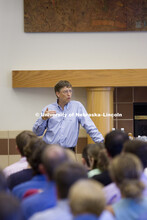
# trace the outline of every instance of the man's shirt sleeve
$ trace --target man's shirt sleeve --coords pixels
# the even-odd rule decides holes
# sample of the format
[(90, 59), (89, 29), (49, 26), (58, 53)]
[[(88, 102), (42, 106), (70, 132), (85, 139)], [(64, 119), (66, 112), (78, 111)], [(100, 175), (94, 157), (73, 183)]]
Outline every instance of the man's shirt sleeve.
[(82, 126), (83, 127), (84, 127), (87, 132), (95, 143), (103, 142), (104, 140), (103, 136), (102, 135), (97, 128), (92, 120), (89, 116), (83, 105), (80, 103), (79, 113), (81, 116), (79, 117), (79, 121)]
[(47, 127), (48, 121), (50, 119), (44, 120), (43, 121), (42, 117), (47, 107), (45, 107), (42, 111), (40, 116), (35, 123), (32, 130), (33, 130), (34, 133), (38, 136), (44, 135), (43, 134), (44, 132)]

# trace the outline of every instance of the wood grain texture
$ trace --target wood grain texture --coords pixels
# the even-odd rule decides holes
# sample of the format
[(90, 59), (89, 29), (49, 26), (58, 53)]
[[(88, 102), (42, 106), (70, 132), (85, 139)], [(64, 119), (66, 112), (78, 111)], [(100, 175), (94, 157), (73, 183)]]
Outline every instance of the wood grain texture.
[[(99, 116), (91, 117), (91, 118), (98, 129), (102, 134), (104, 136), (109, 132), (112, 130), (113, 124), (113, 117), (106, 116), (106, 114), (113, 114), (113, 88), (108, 88), (108, 87), (106, 88), (88, 88), (87, 91), (87, 112), (91, 114), (100, 114)], [(88, 144), (93, 143), (93, 142), (89, 135), (88, 138)]]
[(147, 86), (147, 69), (114, 69), (96, 70), (90, 69), (88, 70), (20, 70), (16, 70), (12, 71), (12, 87), (15, 88), (39, 87), (54, 87), (55, 84), (60, 80), (69, 80), (73, 87), (118, 87)]
[(24, 0), (24, 28), (25, 32), (83, 32), (118, 31), (147, 31), (147, 1), (145, 0), (82, 0)]

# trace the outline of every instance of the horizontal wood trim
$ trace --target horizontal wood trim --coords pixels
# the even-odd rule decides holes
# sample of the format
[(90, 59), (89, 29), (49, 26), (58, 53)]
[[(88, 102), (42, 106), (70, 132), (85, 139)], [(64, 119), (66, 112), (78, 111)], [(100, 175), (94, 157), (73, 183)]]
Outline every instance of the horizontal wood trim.
[(73, 87), (118, 87), (139, 86), (147, 86), (147, 69), (116, 69), (94, 70), (90, 69), (88, 70), (30, 70), (26, 70), (12, 71), (12, 84), (13, 88), (35, 87), (54, 87), (55, 84), (60, 80), (66, 80), (70, 81)]

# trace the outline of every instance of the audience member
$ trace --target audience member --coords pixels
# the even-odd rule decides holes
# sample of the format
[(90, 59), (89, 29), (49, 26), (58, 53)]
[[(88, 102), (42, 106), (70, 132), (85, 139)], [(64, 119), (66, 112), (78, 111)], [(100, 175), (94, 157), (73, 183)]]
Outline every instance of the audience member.
[[(110, 159), (110, 160), (120, 153), (122, 151), (123, 145), (129, 139), (128, 135), (124, 132), (119, 130), (109, 132), (105, 137), (105, 141), (104, 142), (108, 155)], [(94, 176), (94, 179), (100, 182), (105, 186), (106, 186), (111, 183), (112, 183), (112, 181), (109, 174), (108, 170), (105, 171), (100, 174)]]
[(134, 154), (139, 158), (142, 164), (144, 171), (141, 177), (141, 179), (143, 182), (145, 186), (144, 195), (147, 196), (147, 177), (146, 173), (147, 163), (147, 142), (139, 140), (131, 140), (133, 141), (129, 141), (124, 144), (123, 152), (126, 152)]
[(112, 205), (113, 206), (108, 206), (107, 209), (115, 216), (117, 220), (139, 220), (145, 220), (147, 215), (147, 199), (143, 195), (144, 185), (141, 181), (140, 178), (142, 174), (143, 170), (142, 164), (141, 163), (139, 159), (134, 155), (129, 153), (125, 153), (123, 154), (118, 156), (111, 162), (110, 167), (110, 174), (112, 178), (112, 179), (116, 184), (120, 190), (122, 197), (122, 199), (118, 202)]
[(91, 168), (90, 167), (90, 164), (88, 156), (88, 148), (90, 147), (90, 143), (89, 145), (85, 146), (82, 152), (82, 163), (88, 172)]
[(133, 139), (135, 140), (130, 140), (125, 143), (123, 148), (123, 152), (126, 152), (134, 154), (140, 159), (144, 170), (147, 166), (147, 142), (139, 140), (137, 140)]
[(16, 147), (21, 156), (21, 159), (17, 162), (5, 168), (3, 171), (6, 176), (7, 177), (11, 175), (12, 174), (27, 168), (28, 164), (28, 161), (27, 163), (26, 158), (24, 154), (24, 147), (29, 143), (32, 138), (32, 137), (36, 137), (36, 135), (31, 131), (27, 131), (27, 130), (22, 132), (16, 136)]
[(98, 175), (107, 170), (109, 162), (108, 157), (106, 153), (106, 151), (104, 147), (103, 143), (100, 143), (96, 144), (90, 144), (88, 150), (88, 156), (91, 170), (90, 168), (90, 171), (88, 173), (88, 177), (91, 178), (95, 176), (96, 175)]
[(69, 202), (71, 209), (72, 212), (74, 216), (73, 220), (92, 220), (105, 219), (110, 220), (114, 219), (112, 215), (106, 211), (104, 211), (106, 203), (104, 193), (103, 193), (101, 184), (94, 180), (79, 180), (72, 186), (69, 192)]
[(25, 169), (21, 171), (15, 173), (9, 176), (7, 179), (8, 188), (11, 190), (16, 186), (20, 184), (30, 180), (31, 178), (32, 180), (33, 175), (33, 171), (29, 164), (27, 165), (29, 166)]
[(69, 160), (76, 162), (77, 161), (76, 154), (74, 153), (75, 152), (67, 148), (65, 148), (65, 151)]
[(8, 190), (6, 178), (2, 170), (0, 170), (0, 192), (4, 191), (5, 192)]
[(29, 219), (32, 220), (49, 220), (47, 219), (53, 220), (57, 220), (61, 219), (68, 220), (72, 220), (72, 214), (71, 214), (68, 202), (68, 193), (70, 188), (77, 180), (82, 179), (86, 179), (87, 177), (87, 173), (85, 169), (81, 164), (74, 162), (68, 162), (61, 165), (61, 166), (57, 168), (55, 175), (55, 180), (57, 187), (57, 192), (58, 200), (57, 204), (54, 208), (43, 211), (44, 212), (37, 213)]
[[(140, 160), (143, 166), (144, 171), (147, 166), (147, 143), (143, 141), (137, 140), (130, 140), (126, 142), (125, 142), (123, 147), (122, 152), (131, 153), (137, 156)], [(119, 189), (116, 185), (115, 183), (111, 183), (111, 184), (105, 187), (104, 189), (106, 196), (107, 200), (107, 204), (112, 204), (120, 200), (121, 198), (121, 194)], [(143, 171), (143, 173), (141, 177), (141, 179), (145, 185), (145, 189), (143, 193), (146, 197), (147, 195), (147, 177)]]
[(107, 152), (110, 158), (114, 158), (116, 156), (121, 153), (123, 146), (124, 143), (129, 140), (129, 138), (128, 134), (123, 131), (119, 130), (115, 130), (110, 132), (105, 136), (105, 141), (104, 141)]
[[(57, 198), (56, 193), (56, 189), (54, 179), (54, 175), (55, 171), (57, 168), (59, 166), (64, 162), (68, 160), (68, 158), (66, 150), (57, 145), (48, 145), (46, 149), (44, 151), (42, 155), (42, 169), (41, 167), (42, 173), (43, 173), (47, 176), (48, 182), (48, 184), (46, 188), (40, 193), (27, 198), (22, 202), (22, 209), (26, 220), (27, 219), (31, 217), (31, 216), (37, 212), (43, 211), (56, 205)], [(70, 149), (71, 153), (75, 154), (71, 151)]]
[(39, 137), (34, 137), (30, 142), (25, 148), (25, 155), (27, 155), (28, 161), (30, 165), (33, 170), (33, 174), (34, 174), (33, 178), (30, 180), (20, 184), (14, 187), (12, 191), (15, 196), (20, 199), (22, 199), (25, 192), (30, 189), (44, 189), (42, 188), (46, 187), (47, 183), (45, 176), (42, 174), (41, 173), (39, 167), (41, 164), (42, 163), (41, 156), (42, 153), (47, 146), (47, 145), (43, 140), (38, 138)]
[(1, 192), (0, 193), (0, 220), (23, 220), (23, 217), (20, 206), (19, 201), (11, 195), (7, 193)]
[[(13, 174), (8, 177), (7, 180), (8, 186), (11, 191), (15, 186), (27, 181), (30, 181), (28, 180), (32, 179), (33, 175), (33, 171), (30, 165), (29, 160), (31, 159), (32, 155), (31, 149), (30, 151), (29, 149), (29, 145), (30, 141), (23, 149), (23, 153), (25, 157), (27, 160), (28, 164), (27, 168)], [(37, 136), (36, 136), (31, 139), (33, 139), (37, 138)], [(33, 151), (33, 148), (32, 149)]]

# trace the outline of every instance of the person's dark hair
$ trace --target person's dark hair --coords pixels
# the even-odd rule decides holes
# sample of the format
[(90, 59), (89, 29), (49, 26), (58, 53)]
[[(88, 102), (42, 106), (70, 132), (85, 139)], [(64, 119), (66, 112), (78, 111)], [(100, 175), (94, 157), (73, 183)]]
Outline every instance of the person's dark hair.
[(99, 168), (102, 172), (103, 171), (107, 170), (109, 164), (109, 160), (107, 154), (103, 143), (99, 143), (95, 144), (89, 144), (88, 147), (89, 145), (88, 150), (88, 155), (89, 159), (93, 159), (93, 167), (90, 168), (93, 169)]
[(70, 84), (71, 83), (65, 80), (64, 81), (62, 80), (60, 81), (55, 85), (54, 89), (55, 93), (58, 92), (60, 92), (61, 89), (65, 87), (70, 88), (72, 88), (72, 85)]
[(16, 144), (18, 148), (21, 155), (22, 156), (24, 156), (24, 148), (30, 141), (32, 137), (36, 137), (35, 133), (31, 132), (33, 131), (26, 130), (20, 133), (16, 136)]
[(131, 140), (127, 141), (124, 145), (123, 150), (123, 152), (126, 152), (134, 154), (141, 160), (143, 167), (144, 168), (146, 168), (147, 166), (147, 142), (139, 140)]
[(108, 133), (105, 137), (105, 146), (107, 150), (108, 153), (112, 158), (121, 153), (123, 146), (124, 143), (129, 140), (129, 138), (128, 134), (120, 130), (114, 130), (116, 131), (112, 131)]
[(0, 194), (0, 220), (22, 220), (24, 219), (22, 214), (19, 201), (14, 197), (10, 194), (2, 192)]
[(7, 189), (7, 181), (5, 176), (2, 170), (0, 170), (0, 193), (2, 191), (6, 191)]
[(88, 155), (88, 149), (90, 146), (89, 147), (90, 143), (89, 145), (85, 146), (82, 152), (82, 158), (84, 158), (88, 167), (90, 167), (90, 165)]
[(64, 163), (59, 167), (56, 169), (55, 176), (55, 180), (57, 187), (60, 198), (60, 199), (64, 199), (68, 197), (68, 193), (70, 188), (77, 180), (82, 179), (87, 179), (87, 172), (83, 165), (79, 164), (81, 163), (71, 162), (67, 162), (65, 163)]
[(64, 148), (61, 147), (57, 145), (48, 145), (46, 149), (44, 151), (42, 155), (42, 162), (49, 179), (52, 180), (54, 180), (54, 175), (55, 171), (57, 168), (59, 166), (64, 162), (69, 160), (68, 156)]
[(39, 165), (42, 163), (41, 156), (43, 152), (47, 146), (47, 144), (41, 139), (37, 137), (33, 137), (35, 138), (32, 138), (30, 142), (24, 149), (24, 153), (27, 159), (27, 160), (31, 166), (35, 175), (38, 174), (40, 174)]

